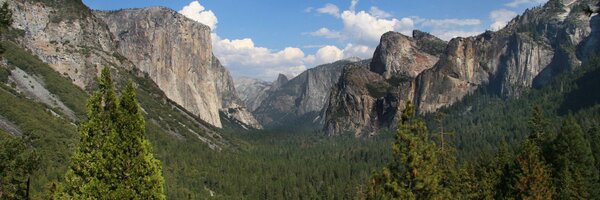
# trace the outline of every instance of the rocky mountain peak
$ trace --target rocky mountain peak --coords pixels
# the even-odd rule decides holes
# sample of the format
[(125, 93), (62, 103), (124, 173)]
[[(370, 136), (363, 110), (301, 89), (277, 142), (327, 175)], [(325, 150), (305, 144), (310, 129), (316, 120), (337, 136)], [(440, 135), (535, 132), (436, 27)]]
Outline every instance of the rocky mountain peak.
[(277, 78), (271, 85), (271, 90), (275, 90), (279, 88), (289, 82), (289, 77), (283, 74), (279, 74)]
[(424, 70), (432, 67), (437, 62), (438, 57), (422, 51), (415, 39), (396, 32), (387, 32), (381, 37), (381, 41), (375, 51), (370, 68), (372, 71), (381, 75), (387, 79), (391, 78), (392, 76), (415, 77)]
[(442, 40), (435, 36), (429, 33), (418, 30), (414, 30), (413, 33), (413, 38), (416, 42), (420, 50), (429, 54), (439, 57), (444, 51), (446, 47), (447, 43), (447, 42)]

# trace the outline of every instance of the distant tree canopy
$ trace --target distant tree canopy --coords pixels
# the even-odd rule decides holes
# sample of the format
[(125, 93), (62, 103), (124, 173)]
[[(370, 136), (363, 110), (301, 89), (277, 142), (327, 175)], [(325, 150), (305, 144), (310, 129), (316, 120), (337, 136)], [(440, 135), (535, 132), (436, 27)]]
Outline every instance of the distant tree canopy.
[(599, 185), (600, 179), (598, 175), (600, 167), (597, 160), (599, 150), (597, 143), (598, 139), (597, 120), (587, 136), (581, 127), (571, 114), (567, 116), (559, 130), (553, 130), (542, 109), (538, 107), (534, 108), (529, 121), (530, 134), (520, 146), (516, 155), (511, 154), (506, 145), (502, 145), (495, 157), (490, 159), (484, 158), (463, 163), (460, 167), (453, 162), (443, 162), (450, 159), (456, 155), (444, 151), (441, 144), (437, 146), (428, 140), (434, 136), (427, 129), (421, 120), (415, 118), (413, 106), (408, 102), (403, 113), (392, 149), (393, 159), (381, 172), (376, 172), (367, 184), (368, 191), (364, 194), (358, 193), (367, 199), (540, 199), (599, 199)]
[(80, 125), (80, 143), (71, 159), (71, 163), (65, 176), (65, 181), (54, 198), (61, 199), (165, 199), (161, 163), (153, 156), (150, 144), (145, 138), (145, 122), (136, 98), (135, 89), (131, 83), (126, 87), (121, 96), (117, 97), (108, 66), (102, 72), (99, 82), (99, 89), (88, 99), (87, 120)]

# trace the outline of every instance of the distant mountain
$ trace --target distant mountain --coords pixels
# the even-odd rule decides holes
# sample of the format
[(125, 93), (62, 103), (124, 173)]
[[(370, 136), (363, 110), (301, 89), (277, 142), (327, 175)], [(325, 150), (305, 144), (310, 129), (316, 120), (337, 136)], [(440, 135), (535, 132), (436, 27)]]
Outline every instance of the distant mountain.
[(260, 101), (260, 105), (252, 112), (263, 126), (271, 128), (290, 125), (288, 123), (298, 124), (300, 120), (304, 121), (309, 120), (309, 123), (316, 127), (320, 127), (321, 120), (319, 118), (320, 113), (327, 102), (331, 89), (337, 82), (345, 65), (358, 61), (355, 57), (349, 59), (341, 60), (333, 63), (325, 64), (309, 69), (288, 81), (287, 77), (280, 75), (278, 79), (265, 91), (267, 95), (260, 97), (265, 99)]
[(561, 72), (570, 70), (578, 66), (591, 55), (595, 55), (600, 47), (598, 30), (600, 22), (598, 15), (599, 4), (598, 0), (550, 0), (546, 5), (528, 10), (522, 15), (515, 18), (502, 30), (495, 32), (489, 31), (477, 36), (453, 39), (447, 44), (432, 36), (416, 30), (412, 38), (396, 33), (388, 33), (384, 34), (369, 66), (351, 66), (345, 69), (343, 75), (330, 96), (329, 105), (326, 106), (324, 131), (331, 136), (350, 132), (357, 136), (364, 136), (376, 133), (379, 129), (394, 127), (400, 114), (401, 106), (407, 101), (413, 101), (417, 106), (420, 113), (432, 112), (460, 101), (465, 96), (480, 88), (484, 88), (505, 98), (516, 97), (530, 88), (544, 85)]

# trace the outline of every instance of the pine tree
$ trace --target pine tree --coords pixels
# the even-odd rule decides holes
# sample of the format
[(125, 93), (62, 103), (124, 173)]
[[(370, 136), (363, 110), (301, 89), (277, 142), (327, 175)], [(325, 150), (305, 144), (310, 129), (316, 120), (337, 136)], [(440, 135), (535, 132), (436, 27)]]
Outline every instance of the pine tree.
[(64, 191), (56, 193), (55, 198), (78, 199), (164, 199), (163, 179), (161, 173), (161, 163), (153, 157), (149, 142), (144, 137), (145, 123), (138, 104), (133, 86), (129, 84), (119, 101), (116, 95), (113, 82), (108, 67), (103, 69), (99, 81), (99, 89), (88, 100), (87, 113), (88, 119), (80, 125), (80, 142), (72, 158), (62, 187), (58, 187)]
[(121, 199), (164, 199), (163, 179), (161, 173), (161, 162), (153, 157), (151, 145), (145, 137), (145, 121), (138, 103), (134, 88), (131, 81), (127, 86), (119, 101), (119, 111), (120, 117), (116, 125), (117, 129), (114, 140), (115, 144), (112, 150), (111, 167), (111, 174), (116, 176), (114, 184), (119, 186), (116, 193), (117, 197)]
[(392, 149), (394, 158), (391, 164), (383, 170), (382, 174), (375, 174), (370, 181), (368, 196), (369, 199), (391, 198), (398, 199), (444, 199), (443, 191), (440, 185), (442, 174), (438, 167), (437, 151), (434, 144), (429, 141), (429, 133), (424, 122), (415, 118), (415, 110), (412, 104), (408, 102), (402, 116)]
[(110, 179), (111, 177), (108, 170), (109, 152), (111, 143), (110, 139), (115, 133), (114, 124), (117, 114), (117, 99), (114, 90), (114, 84), (107, 66), (102, 72), (98, 81), (99, 85), (98, 91), (94, 92), (89, 99), (87, 105), (87, 121), (81, 123), (79, 127), (80, 139), (79, 144), (75, 152), (72, 156), (70, 165), (66, 174), (63, 188), (64, 192), (58, 194), (60, 198), (85, 199), (99, 199), (109, 194), (111, 187)]
[(560, 199), (594, 199), (598, 198), (597, 194), (598, 182), (598, 172), (594, 164), (594, 160), (589, 143), (584, 139), (584, 135), (582, 130), (572, 115), (568, 115), (564, 121), (560, 131), (553, 145), (553, 151), (554, 155), (552, 159), (552, 163), (555, 171), (555, 179), (557, 191), (557, 197)]
[(10, 27), (13, 22), (12, 16), (12, 12), (8, 7), (8, 3), (5, 1), (0, 8), (0, 28), (3, 29)]
[(517, 198), (528, 200), (539, 200), (552, 199), (554, 192), (552, 185), (550, 171), (548, 167), (542, 159), (541, 151), (535, 142), (529, 139), (527, 139), (523, 144), (521, 152), (517, 159), (517, 180), (515, 188), (517, 194)]

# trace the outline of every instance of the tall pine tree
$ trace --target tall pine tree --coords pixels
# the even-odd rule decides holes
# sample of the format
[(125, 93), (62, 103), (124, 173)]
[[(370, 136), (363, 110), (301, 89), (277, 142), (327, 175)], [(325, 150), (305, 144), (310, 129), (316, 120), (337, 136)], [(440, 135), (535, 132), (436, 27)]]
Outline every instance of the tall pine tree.
[(598, 177), (598, 172), (595, 166), (590, 144), (585, 140), (583, 131), (572, 115), (568, 115), (564, 121), (556, 140), (554, 141), (552, 162), (555, 172), (555, 179), (557, 191), (557, 198), (562, 199), (597, 199)]
[(414, 106), (408, 102), (402, 116), (392, 149), (394, 159), (388, 167), (385, 167), (381, 174), (375, 174), (370, 181), (369, 186), (368, 199), (442, 199), (446, 197), (444, 191), (440, 185), (442, 177), (442, 173), (438, 165), (437, 151), (435, 145), (429, 141), (429, 133), (425, 124), (422, 120), (416, 119)]
[(145, 122), (139, 105), (138, 105), (134, 87), (130, 81), (121, 97), (119, 103), (119, 119), (116, 125), (117, 130), (114, 136), (114, 145), (111, 154), (111, 174), (116, 176), (114, 184), (118, 186), (115, 198), (126, 199), (164, 199), (163, 179), (161, 173), (161, 163), (153, 157), (151, 145), (145, 137)]
[(518, 199), (541, 200), (552, 199), (554, 194), (554, 190), (552, 186), (550, 171), (548, 167), (542, 158), (540, 149), (536, 143), (530, 139), (527, 139), (523, 144), (521, 153), (517, 158), (517, 178), (515, 188)]
[(57, 192), (56, 198), (79, 199), (164, 199), (163, 179), (161, 173), (161, 163), (152, 156), (149, 142), (144, 137), (145, 123), (136, 99), (135, 91), (130, 83), (119, 101), (115, 92), (114, 83), (110, 75), (110, 71), (107, 66), (102, 72), (98, 82), (100, 88), (88, 99), (87, 112), (87, 120), (80, 125), (80, 142), (72, 158), (62, 188), (63, 192)]

